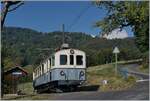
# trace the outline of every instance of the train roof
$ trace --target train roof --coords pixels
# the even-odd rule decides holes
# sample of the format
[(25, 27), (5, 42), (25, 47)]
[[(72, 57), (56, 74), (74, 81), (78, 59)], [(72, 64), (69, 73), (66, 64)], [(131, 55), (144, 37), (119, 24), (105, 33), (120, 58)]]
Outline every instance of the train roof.
[[(81, 52), (86, 53), (83, 51), (78, 49), (72, 48), (66, 48), (64, 49), (59, 49), (57, 50), (47, 57), (41, 62), (40, 63), (38, 66), (38, 67), (42, 65), (42, 63), (44, 63), (46, 61), (52, 56), (61, 51), (72, 50), (80, 51)], [(36, 69), (35, 67), (34, 71)]]
[(55, 52), (54, 53), (54, 54), (61, 51), (72, 50), (81, 51), (79, 52), (84, 52), (84, 51), (77, 49), (71, 48), (67, 48), (69, 49), (61, 49)]

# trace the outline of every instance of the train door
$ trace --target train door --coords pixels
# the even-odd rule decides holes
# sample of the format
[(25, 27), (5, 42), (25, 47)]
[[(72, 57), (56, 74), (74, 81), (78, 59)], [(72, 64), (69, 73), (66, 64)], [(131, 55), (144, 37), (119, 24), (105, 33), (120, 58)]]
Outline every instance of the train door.
[(68, 61), (69, 59), (69, 63), (70, 67), (69, 65), (70, 69), (68, 69), (68, 79), (71, 80), (76, 80), (77, 75), (77, 71), (75, 61), (75, 55), (74, 54), (70, 54), (69, 57)]

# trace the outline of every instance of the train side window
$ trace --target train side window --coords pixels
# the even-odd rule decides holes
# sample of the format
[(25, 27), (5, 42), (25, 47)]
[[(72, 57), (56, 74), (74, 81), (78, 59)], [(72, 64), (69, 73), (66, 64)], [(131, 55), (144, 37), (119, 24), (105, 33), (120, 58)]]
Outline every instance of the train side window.
[(40, 66), (39, 68), (39, 76), (41, 76), (42, 72), (42, 68)]
[(48, 64), (49, 66), (48, 61), (48, 60), (46, 61), (47, 65), (47, 69), (46, 73), (49, 69), (48, 66), (49, 68)]
[(73, 65), (74, 63), (74, 56), (72, 55), (70, 55), (70, 65)]
[(56, 57), (52, 56), (52, 66), (56, 65), (55, 64), (55, 58)]
[(37, 77), (37, 71), (34, 72), (36, 72), (35, 76), (36, 74), (36, 79)]
[(39, 67), (37, 71), (38, 71), (38, 78), (40, 75)]
[(44, 72), (44, 64), (42, 64), (42, 75)]
[(38, 67), (37, 69), (37, 78), (39, 76)]
[(79, 65), (83, 65), (83, 56), (81, 55), (77, 55), (76, 58), (76, 64)]
[(67, 55), (60, 55), (60, 65), (66, 65), (67, 63)]
[(33, 76), (35, 77), (36, 73), (35, 69), (33, 72)]
[(36, 68), (36, 77), (38, 77), (38, 72)]
[(49, 59), (49, 64), (51, 69), (51, 59)]

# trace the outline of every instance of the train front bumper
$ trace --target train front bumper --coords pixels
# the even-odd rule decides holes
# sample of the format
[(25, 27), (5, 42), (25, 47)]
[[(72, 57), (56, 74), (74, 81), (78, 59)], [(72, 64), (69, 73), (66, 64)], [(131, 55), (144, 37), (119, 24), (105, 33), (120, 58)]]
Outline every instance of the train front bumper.
[(78, 81), (82, 81), (86, 80), (86, 70), (81, 68), (70, 68), (72, 69), (68, 68), (56, 68), (51, 71), (52, 75), (51, 73), (52, 79), (51, 77), (52, 81), (60, 81), (58, 80), (67, 81), (75, 81), (73, 82)]

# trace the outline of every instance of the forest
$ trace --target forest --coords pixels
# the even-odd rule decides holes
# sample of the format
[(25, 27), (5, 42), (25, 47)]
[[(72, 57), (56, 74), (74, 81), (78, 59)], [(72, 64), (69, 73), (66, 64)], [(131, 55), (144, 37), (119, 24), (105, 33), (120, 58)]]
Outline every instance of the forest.
[[(35, 67), (48, 56), (54, 52), (56, 51), (54, 50), (58, 48), (61, 46), (62, 42), (62, 36), (63, 36), (62, 32), (58, 31), (46, 33), (39, 32), (31, 29), (24, 28), (10, 27), (6, 27), (2, 32), (2, 62), (4, 65), (5, 70), (14, 66), (19, 66), (23, 67), (29, 65), (31, 65)], [(65, 42), (69, 44), (70, 48), (75, 48), (80, 49), (86, 52), (88, 64), (86, 65), (91, 66), (97, 65), (114, 62), (114, 55), (112, 52), (114, 47), (116, 46), (120, 49), (120, 53), (118, 59), (121, 60), (128, 60), (137, 59), (141, 58), (141, 53), (135, 44), (135, 38), (131, 37), (123, 39), (118, 39), (108, 40), (104, 38), (97, 37), (93, 38), (92, 36), (85, 33), (79, 32), (65, 32)]]

